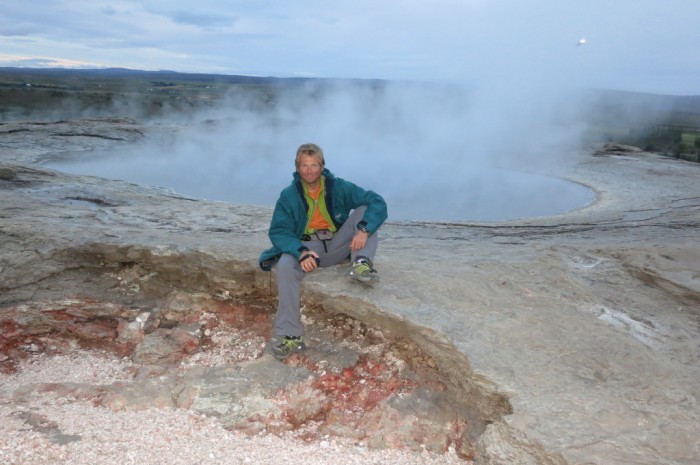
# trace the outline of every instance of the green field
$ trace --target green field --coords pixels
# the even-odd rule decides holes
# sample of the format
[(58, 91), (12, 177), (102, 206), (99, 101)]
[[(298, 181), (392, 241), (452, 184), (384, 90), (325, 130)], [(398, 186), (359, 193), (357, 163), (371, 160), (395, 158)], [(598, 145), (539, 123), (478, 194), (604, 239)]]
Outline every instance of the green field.
[(99, 116), (117, 111), (130, 113), (119, 116), (155, 116), (172, 112), (184, 113), (208, 107), (230, 95), (239, 93), (262, 103), (274, 98), (274, 87), (262, 79), (258, 82), (246, 78), (240, 81), (217, 79), (215, 75), (188, 75), (177, 73), (117, 73), (111, 76), (109, 72), (97, 73), (75, 71), (53, 72), (37, 70), (0, 69), (0, 120), (23, 118), (42, 119), (60, 113), (62, 118), (81, 116)]

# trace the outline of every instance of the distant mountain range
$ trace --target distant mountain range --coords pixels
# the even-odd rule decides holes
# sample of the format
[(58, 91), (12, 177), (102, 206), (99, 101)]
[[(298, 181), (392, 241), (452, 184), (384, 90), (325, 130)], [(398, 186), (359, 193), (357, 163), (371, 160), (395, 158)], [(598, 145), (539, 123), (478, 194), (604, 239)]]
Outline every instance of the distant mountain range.
[(682, 96), (655, 94), (617, 90), (601, 89), (591, 91), (602, 101), (607, 101), (626, 108), (641, 110), (650, 109), (689, 113), (700, 113), (700, 95), (694, 96)]
[[(236, 84), (264, 84), (305, 82), (314, 80), (335, 81), (350, 81), (351, 79), (290, 77), (275, 77), (194, 73), (184, 73), (167, 70), (150, 71), (121, 68), (86, 69), (48, 68), (34, 68), (0, 67), (0, 74), (22, 75), (29, 76), (48, 76), (65, 78), (72, 77), (98, 77), (144, 79), (189, 81)], [(374, 80), (361, 80), (365, 82)]]

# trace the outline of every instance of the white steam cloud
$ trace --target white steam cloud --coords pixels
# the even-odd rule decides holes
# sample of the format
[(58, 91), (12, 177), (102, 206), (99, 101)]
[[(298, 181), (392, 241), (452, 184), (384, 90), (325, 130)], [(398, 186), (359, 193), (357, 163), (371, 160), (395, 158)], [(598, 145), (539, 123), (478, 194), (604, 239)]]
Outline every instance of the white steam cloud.
[(186, 195), (244, 204), (273, 205), (281, 189), (290, 183), (295, 151), (300, 144), (311, 141), (324, 148), (328, 168), (336, 175), (384, 195), (389, 205), (390, 220), (499, 220), (552, 214), (582, 206), (591, 200), (591, 192), (579, 185), (540, 174), (553, 173), (566, 176), (573, 147), (579, 147), (578, 127), (570, 110), (575, 97), (563, 88), (550, 87), (545, 91), (510, 86), (474, 86), (395, 82), (391, 83), (339, 81), (331, 84), (312, 81), (281, 93), (264, 109), (242, 94), (234, 95), (216, 108), (189, 121), (174, 141), (139, 147), (127, 154), (85, 165), (74, 165), (70, 170), (171, 188)]

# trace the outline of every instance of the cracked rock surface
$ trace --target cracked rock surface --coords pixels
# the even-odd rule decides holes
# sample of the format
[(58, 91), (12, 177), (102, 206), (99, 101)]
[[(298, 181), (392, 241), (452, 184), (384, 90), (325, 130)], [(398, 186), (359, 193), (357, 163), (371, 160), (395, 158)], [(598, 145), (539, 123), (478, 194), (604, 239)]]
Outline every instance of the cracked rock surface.
[[(1, 392), (3, 411), (43, 396), (60, 395), (62, 400), (96, 399), (114, 411), (145, 404), (215, 415), (229, 429), (243, 418), (249, 435), (264, 429), (284, 432), (292, 425), (334, 410), (329, 395), (339, 392), (367, 400), (372, 390), (354, 390), (355, 384), (373, 385), (372, 363), (409, 363), (410, 369), (381, 389), (405, 395), (387, 396), (376, 413), (327, 424), (323, 434), (364, 442), (349, 430), (374, 427), (387, 446), (403, 444), (421, 429), (424, 449), (461, 452), (461, 459), (487, 464), (530, 463), (689, 465), (700, 462), (700, 245), (700, 165), (633, 151), (582, 153), (570, 177), (596, 190), (597, 200), (586, 208), (555, 216), (497, 223), (388, 223), (383, 229), (377, 263), (383, 279), (372, 289), (347, 283), (341, 266), (311, 274), (305, 281), (307, 328), (321, 327), (307, 356), (280, 365), (261, 350), (271, 311), (236, 317), (225, 307), (242, 296), (269, 293), (269, 276), (256, 270), (257, 253), (266, 246), (270, 209), (197, 200), (134, 184), (43, 170), (38, 163), (69, 151), (127, 147), (130, 142), (165, 130), (126, 119), (61, 122), (36, 128), (31, 122), (0, 125), (0, 306), (3, 310), (1, 363), (8, 369), (35, 357), (68, 356), (72, 350), (102, 349), (128, 359), (109, 383), (65, 382), (60, 387), (25, 383)], [(238, 338), (247, 344), (246, 355), (228, 367), (207, 366), (207, 340), (219, 326), (237, 321), (260, 332)], [(17, 407), (11, 421), (27, 425), (61, 447), (77, 447), (84, 438), (44, 411)], [(228, 370), (261, 381), (273, 368), (290, 371), (287, 385), (296, 391), (276, 390), (271, 398), (261, 389), (220, 390)], [(358, 323), (388, 338), (377, 347), (342, 346)], [(468, 424), (444, 423), (446, 401), (437, 385), (450, 395), (462, 396), (461, 411)], [(307, 400), (293, 408), (294, 416), (280, 413), (293, 398)], [(32, 328), (31, 337), (10, 341), (11, 334), (27, 335), (23, 328)], [(342, 377), (346, 367), (353, 367), (353, 383)], [(329, 324), (335, 318), (349, 319), (340, 326)], [(224, 344), (217, 349), (235, 360)], [(434, 436), (439, 423), (447, 434)], [(432, 376), (438, 385), (421, 384)], [(264, 299), (245, 300), (247, 306)]]

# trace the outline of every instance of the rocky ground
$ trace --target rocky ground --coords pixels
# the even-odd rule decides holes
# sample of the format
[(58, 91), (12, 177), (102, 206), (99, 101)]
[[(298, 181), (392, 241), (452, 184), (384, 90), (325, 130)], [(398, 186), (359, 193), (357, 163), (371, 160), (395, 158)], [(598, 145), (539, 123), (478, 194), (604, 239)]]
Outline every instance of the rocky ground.
[[(321, 463), (638, 464), (694, 464), (700, 461), (699, 391), (700, 369), (700, 250), (697, 231), (700, 221), (700, 166), (614, 146), (580, 154), (571, 178), (596, 190), (595, 204), (563, 215), (502, 223), (390, 223), (383, 227), (378, 261), (383, 281), (370, 288), (346, 282), (342, 266), (315, 273), (306, 280), (304, 316), (311, 349), (280, 364), (264, 351), (275, 305), (270, 276), (256, 269), (256, 255), (266, 244), (270, 209), (202, 201), (130, 183), (64, 174), (42, 169), (39, 163), (75, 152), (124, 147), (141, 140), (176, 133), (179, 128), (144, 124), (126, 119), (0, 124), (0, 272), (1, 458), (8, 463), (274, 463), (284, 453)], [(158, 451), (149, 462), (143, 456)]]

